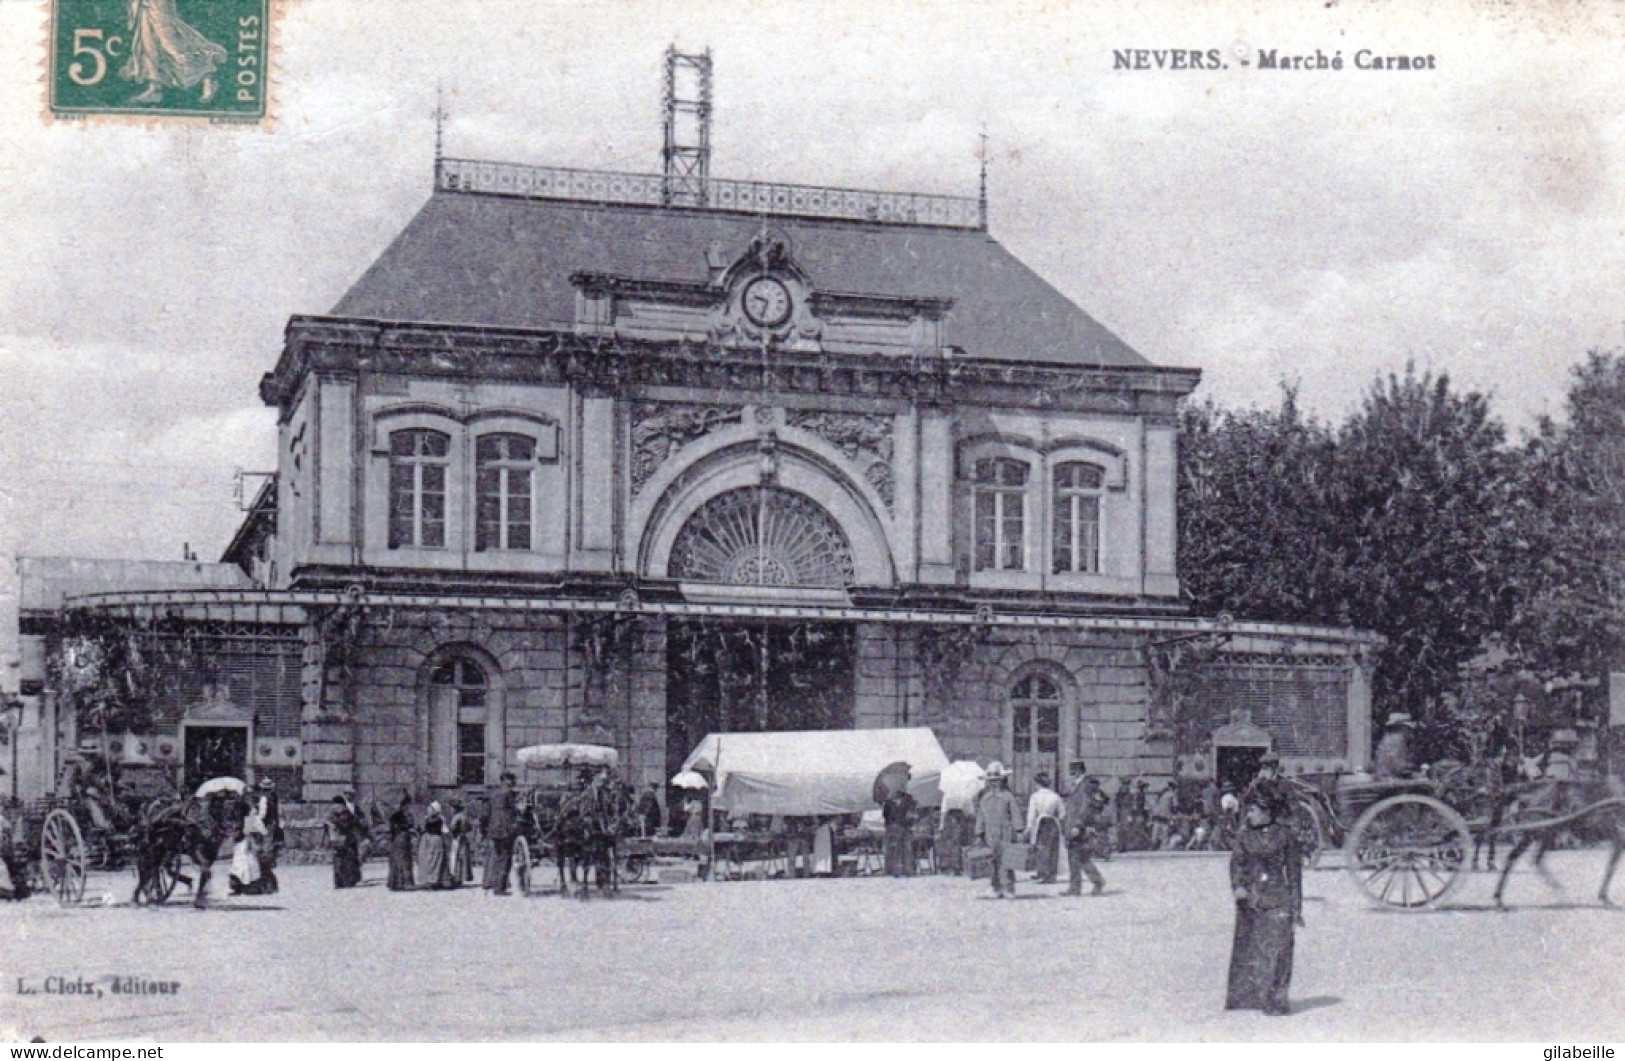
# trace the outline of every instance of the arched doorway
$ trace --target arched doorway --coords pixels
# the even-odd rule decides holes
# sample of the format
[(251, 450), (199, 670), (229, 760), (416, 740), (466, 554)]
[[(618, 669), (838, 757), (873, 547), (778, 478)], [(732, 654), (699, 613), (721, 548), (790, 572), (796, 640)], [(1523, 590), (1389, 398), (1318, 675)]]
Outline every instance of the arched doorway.
[(1007, 719), (1009, 737), (1008, 744), (1013, 790), (1024, 793), (1032, 790), (1032, 779), (1039, 772), (1047, 772), (1054, 785), (1063, 774), (1064, 764), (1062, 749), (1071, 746), (1064, 688), (1058, 677), (1045, 671), (1030, 671), (1018, 677), (1010, 689)]
[[(674, 770), (697, 742), (711, 732), (768, 731), (850, 728), (855, 716), (855, 637), (852, 623), (771, 620), (741, 617), (673, 622), (668, 626), (667, 653), (668, 758)], [(855, 581), (855, 566), (849, 542), (838, 523), (810, 497), (772, 485), (761, 484), (730, 490), (710, 499), (690, 516), (675, 537), (668, 565), (669, 575), (684, 582), (750, 588), (757, 603), (777, 589), (844, 588)]]
[(453, 652), (431, 663), (428, 680), (428, 713), (427, 741), (428, 781), (430, 789), (476, 787), (495, 783), (505, 757), (501, 691), (488, 668), (467, 652)]

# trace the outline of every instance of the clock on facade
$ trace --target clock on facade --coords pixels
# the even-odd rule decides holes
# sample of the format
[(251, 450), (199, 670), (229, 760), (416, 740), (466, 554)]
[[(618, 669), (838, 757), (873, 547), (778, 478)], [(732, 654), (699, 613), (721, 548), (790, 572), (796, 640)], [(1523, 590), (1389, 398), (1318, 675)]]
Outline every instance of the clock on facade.
[(781, 325), (789, 318), (792, 307), (792, 297), (786, 285), (776, 278), (764, 276), (751, 280), (743, 289), (741, 300), (743, 310), (747, 318), (756, 325), (769, 328)]

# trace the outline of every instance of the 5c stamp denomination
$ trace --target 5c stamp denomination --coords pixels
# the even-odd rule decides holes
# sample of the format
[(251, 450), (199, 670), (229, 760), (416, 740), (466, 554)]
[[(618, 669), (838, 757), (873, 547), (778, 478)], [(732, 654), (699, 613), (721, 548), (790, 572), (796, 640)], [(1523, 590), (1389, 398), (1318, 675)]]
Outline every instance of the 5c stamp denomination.
[(231, 122), (258, 122), (268, 115), (268, 36), (272, 0), (53, 0), (47, 78), (50, 113), (62, 118), (110, 115), (205, 118)]

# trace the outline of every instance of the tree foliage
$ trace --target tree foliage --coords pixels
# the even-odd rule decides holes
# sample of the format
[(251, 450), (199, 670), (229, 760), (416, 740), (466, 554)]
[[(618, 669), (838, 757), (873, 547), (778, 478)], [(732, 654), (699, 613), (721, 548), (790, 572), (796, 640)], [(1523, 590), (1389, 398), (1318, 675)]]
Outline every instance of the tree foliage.
[(1201, 614), (1231, 613), (1239, 619), (1352, 626), (1384, 635), (1375, 684), (1379, 716), (1402, 709), (1422, 717), (1490, 634), (1508, 623), (1518, 593), (1505, 575), (1519, 547), (1524, 508), (1518, 460), (1482, 394), (1454, 391), (1447, 376), (1407, 369), (1375, 382), (1354, 414), (1336, 428), (1302, 416), (1293, 390), (1286, 389), (1279, 409), (1232, 412), (1201, 404), (1186, 409), (1181, 424), (1180, 571), (1190, 601)]
[(1621, 666), (1625, 635), (1625, 353), (1593, 351), (1572, 372), (1564, 421), (1544, 418), (1521, 454), (1522, 492), (1528, 498), (1524, 562), (1519, 572), (1523, 585), (1505, 638), (1515, 653), (1533, 669), (1546, 675), (1597, 674)]

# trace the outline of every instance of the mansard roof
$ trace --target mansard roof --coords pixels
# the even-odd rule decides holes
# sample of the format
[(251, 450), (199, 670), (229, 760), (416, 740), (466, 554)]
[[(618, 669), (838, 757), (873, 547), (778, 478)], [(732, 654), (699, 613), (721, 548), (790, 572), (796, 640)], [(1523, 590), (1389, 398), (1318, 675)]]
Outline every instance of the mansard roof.
[(718, 252), (730, 262), (742, 256), (765, 225), (788, 240), (790, 255), (817, 292), (951, 301), (942, 341), (970, 358), (1146, 369), (1151, 364), (1025, 265), (978, 226), (804, 216), (764, 216), (744, 211), (561, 199), (449, 190), (443, 184), (333, 310), (332, 316), (374, 320), (542, 330), (575, 328), (575, 291), (570, 277), (583, 273), (692, 284), (708, 282)]

